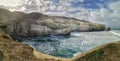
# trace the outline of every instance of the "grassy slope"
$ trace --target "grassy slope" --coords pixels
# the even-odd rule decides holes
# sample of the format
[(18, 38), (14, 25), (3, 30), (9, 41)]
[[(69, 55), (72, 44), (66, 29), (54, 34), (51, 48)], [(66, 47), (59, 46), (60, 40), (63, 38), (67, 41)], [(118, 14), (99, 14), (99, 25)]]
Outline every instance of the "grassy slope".
[(120, 61), (120, 41), (118, 42), (108, 44), (98, 47), (95, 48), (84, 53), (72, 58), (73, 61)]

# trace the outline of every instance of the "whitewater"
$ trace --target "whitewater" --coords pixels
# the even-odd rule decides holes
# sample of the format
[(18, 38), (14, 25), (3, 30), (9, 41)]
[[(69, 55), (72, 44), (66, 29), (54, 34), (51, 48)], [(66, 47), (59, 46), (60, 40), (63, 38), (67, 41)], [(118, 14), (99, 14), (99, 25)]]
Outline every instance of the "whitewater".
[(114, 31), (108, 31), (111, 33), (115, 35), (120, 37), (120, 33), (118, 33)]
[(69, 58), (70, 58), (77, 55), (82, 53), (95, 47), (98, 46), (109, 43), (113, 42), (118, 41), (120, 40), (120, 30), (111, 30), (113, 31), (108, 31), (92, 32), (71, 32), (70, 36), (68, 37), (59, 36), (43, 37), (38, 37), (29, 39), (25, 39), (23, 42), (23, 43), (28, 44), (33, 47), (37, 49), (38, 51), (51, 55), (60, 57)]

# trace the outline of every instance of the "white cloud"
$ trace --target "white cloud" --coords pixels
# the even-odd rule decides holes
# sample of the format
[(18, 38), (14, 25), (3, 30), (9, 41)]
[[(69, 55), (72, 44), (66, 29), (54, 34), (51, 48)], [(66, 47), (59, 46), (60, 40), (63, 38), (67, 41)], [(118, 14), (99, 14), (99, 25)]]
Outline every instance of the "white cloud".
[(120, 1), (119, 1), (109, 4), (110, 9), (117, 11), (119, 11), (120, 13)]
[(120, 1), (112, 3), (109, 5), (110, 9), (114, 10), (113, 11), (112, 16), (118, 18), (120, 18)]
[(9, 6), (15, 6), (19, 5), (20, 0), (0, 0), (0, 5)]
[[(115, 2), (111, 3), (110, 3), (108, 8), (109, 8), (111, 9), (103, 8), (102, 8), (99, 10), (89, 12), (91, 13), (89, 17), (89, 20), (92, 20), (94, 22), (102, 23), (107, 25), (111, 27), (118, 27), (118, 24), (120, 26), (120, 7), (119, 9), (120, 5), (120, 1)], [(119, 28), (120, 28), (120, 27), (119, 27)]]
[[(120, 7), (119, 9), (120, 5), (120, 1), (114, 2), (109, 4), (108, 8), (104, 8), (100, 5), (101, 8), (99, 9), (87, 9), (83, 7), (71, 7), (73, 1), (74, 2), (84, 2), (84, 0), (60, 0), (59, 3), (52, 2), (55, 0), (16, 0), (16, 1), (12, 0), (8, 1), (9, 0), (0, 0), (0, 5), (4, 5), (9, 7), (9, 11), (10, 10), (14, 11), (15, 10), (27, 12), (31, 12), (34, 11), (43, 13), (48, 15), (61, 16), (65, 16), (74, 17), (80, 19), (84, 19), (88, 20), (92, 22), (102, 23), (107, 25), (110, 26), (116, 25), (114, 26), (120, 25)], [(70, 12), (77, 12), (75, 13), (68, 13)], [(13, 4), (13, 1), (14, 1), (15, 4)], [(9, 3), (9, 4), (6, 3), (10, 2)], [(3, 2), (5, 3), (2, 3)], [(108, 9), (109, 8), (111, 9)]]

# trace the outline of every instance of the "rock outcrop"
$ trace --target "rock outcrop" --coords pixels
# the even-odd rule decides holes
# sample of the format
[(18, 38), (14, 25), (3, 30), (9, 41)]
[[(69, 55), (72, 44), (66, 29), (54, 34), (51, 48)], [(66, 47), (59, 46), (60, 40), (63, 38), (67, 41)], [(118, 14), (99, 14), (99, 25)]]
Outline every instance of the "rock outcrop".
[(11, 12), (7, 10), (3, 9), (0, 9), (0, 27), (10, 35), (17, 37), (17, 36), (26, 37), (42, 36), (49, 36), (53, 35), (51, 36), (58, 35), (69, 35), (70, 32), (75, 31), (85, 31), (83, 32), (88, 31), (101, 31), (105, 30), (105, 25), (98, 24), (89, 22), (88, 21), (80, 20), (74, 18), (64, 17), (54, 16), (42, 15), (44, 14), (34, 12), (29, 14), (24, 13), (20, 12)]
[[(37, 51), (28, 45), (24, 44), (23, 44), (20, 42), (15, 41), (9, 36), (10, 35), (16, 37), (20, 36), (23, 37), (29, 37), (40, 36), (57, 35), (69, 35), (70, 32), (75, 31), (101, 31), (107, 29), (105, 30), (110, 30), (110, 28), (107, 28), (103, 25), (89, 22), (85, 21), (77, 20), (79, 19), (65, 17), (49, 16), (38, 13), (33, 12), (33, 13), (28, 14), (20, 12), (11, 12), (7, 10), (3, 9), (0, 9), (0, 56), (0, 61), (120, 61), (120, 42), (117, 42), (108, 44), (98, 47), (95, 48), (86, 52), (69, 59), (56, 57), (49, 55), (41, 53)], [(9, 35), (6, 34), (6, 33), (5, 34), (6, 31)], [(5, 31), (4, 33), (1, 29)]]
[(120, 41), (118, 42), (111, 43), (101, 46), (95, 48), (86, 52), (81, 54), (69, 59), (56, 57), (49, 55), (41, 53), (37, 51), (28, 45), (24, 44), (23, 44), (19, 42), (14, 41), (10, 36), (5, 33), (1, 32), (0, 33), (0, 61), (120, 61)]
[(42, 52), (38, 52), (34, 49), (28, 45), (24, 44), (20, 43), (22, 42), (17, 42), (13, 40), (10, 36), (3, 32), (0, 32), (0, 61), (69, 61), (69, 59), (67, 59), (56, 57), (41, 53)]
[(117, 42), (106, 44), (102, 46), (100, 46), (88, 51), (77, 56), (72, 58), (72, 61), (120, 61), (120, 41)]
[(18, 43), (12, 40), (9, 36), (4, 33), (0, 32), (0, 51), (1, 55), (0, 53), (1, 57), (1, 61), (15, 61), (19, 60), (20, 61), (20, 60), (31, 59), (35, 58), (33, 54), (32, 55), (32, 51), (33, 49), (27, 45), (24, 45), (18, 42)]

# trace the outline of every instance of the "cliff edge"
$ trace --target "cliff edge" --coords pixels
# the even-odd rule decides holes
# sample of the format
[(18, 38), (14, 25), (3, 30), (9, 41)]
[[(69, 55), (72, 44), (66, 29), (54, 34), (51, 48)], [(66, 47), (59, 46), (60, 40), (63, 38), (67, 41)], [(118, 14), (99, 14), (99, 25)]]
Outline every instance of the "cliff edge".
[(97, 47), (90, 50), (81, 54), (71, 58), (70, 59), (57, 57), (45, 54), (42, 53), (37, 51), (33, 48), (28, 45), (24, 44), (23, 44), (19, 42), (14, 41), (10, 36), (3, 32), (0, 32), (0, 61), (120, 61), (120, 41), (107, 44), (106, 44), (102, 46)]
[(56, 57), (50, 55), (44, 54), (35, 50), (35, 49), (26, 44), (22, 44), (21, 42), (17, 42), (13, 40), (10, 36), (3, 32), (0, 32), (0, 61), (69, 61), (69, 59), (62, 58)]
[(14, 36), (15, 37), (19, 36), (20, 37), (28, 37), (43, 36), (55, 36), (60, 35), (64, 36), (65, 35), (69, 35), (70, 33), (70, 32), (74, 31), (83, 32), (98, 31), (104, 31), (106, 29), (105, 25), (101, 24), (93, 23), (86, 21), (73, 18), (67, 17), (54, 16), (50, 16), (35, 12), (29, 13), (29, 14), (21, 12), (11, 12), (7, 10), (3, 9), (0, 9), (0, 28), (1, 28), (5, 31), (10, 35)]

